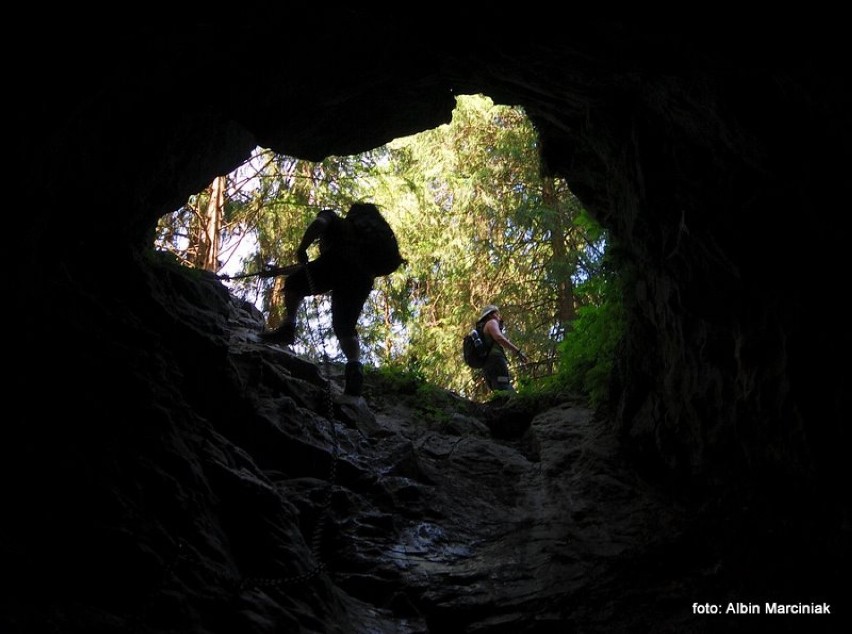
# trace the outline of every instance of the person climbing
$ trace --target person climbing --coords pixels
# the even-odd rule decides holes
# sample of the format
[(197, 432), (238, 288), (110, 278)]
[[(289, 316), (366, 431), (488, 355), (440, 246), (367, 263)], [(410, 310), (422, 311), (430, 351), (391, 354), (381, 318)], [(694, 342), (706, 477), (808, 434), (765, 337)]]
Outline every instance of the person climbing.
[(506, 349), (513, 351), (521, 362), (527, 362), (527, 358), (518, 346), (511, 342), (504, 334), (504, 322), (496, 305), (490, 304), (483, 308), (477, 321), (477, 326), (481, 326), (486, 345), (491, 347), (482, 370), (489, 390), (496, 391), (514, 393), (515, 389), (512, 383), (512, 378), (509, 370)]
[[(359, 338), (356, 327), (358, 318), (378, 276), (389, 274), (405, 261), (400, 255), (395, 236), (375, 205), (361, 202), (351, 205), (345, 216), (341, 217), (334, 209), (322, 209), (306, 229), (295, 253), (300, 266), (284, 280), (284, 303), (285, 313), (281, 324), (275, 329), (261, 333), (260, 338), (266, 341), (290, 345), (295, 342), (297, 313), (305, 297), (331, 292), (332, 329), (346, 358), (344, 395), (361, 396), (364, 378)], [(307, 249), (319, 240), (320, 256), (313, 260), (309, 260)]]

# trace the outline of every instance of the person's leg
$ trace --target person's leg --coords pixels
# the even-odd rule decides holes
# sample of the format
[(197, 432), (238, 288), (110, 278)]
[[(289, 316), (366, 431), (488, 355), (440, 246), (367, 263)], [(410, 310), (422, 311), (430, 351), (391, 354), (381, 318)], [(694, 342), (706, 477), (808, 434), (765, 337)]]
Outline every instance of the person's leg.
[(483, 369), (483, 373), (487, 387), (492, 391), (497, 390), (497, 375), (499, 372), (499, 368), (496, 362), (496, 356), (490, 355), (486, 359)]
[(301, 306), (302, 301), (305, 296), (300, 292), (284, 288), (284, 298), (285, 312), (281, 323), (289, 323), (295, 325), (298, 312)]
[(360, 362), (360, 343), (358, 335), (356, 333), (355, 335), (338, 337), (340, 347), (348, 362)]
[(290, 345), (295, 343), (296, 317), (301, 306), (301, 303), (305, 296), (300, 292), (285, 289), (284, 294), (284, 298), (285, 312), (281, 322), (278, 327), (271, 331), (262, 333), (261, 337), (269, 341)]
[(490, 354), (487, 360), (484, 368), (484, 372), (487, 386), (493, 391), (510, 392), (515, 392), (514, 388), (512, 384), (507, 362), (503, 354)]
[(284, 314), (281, 324), (276, 328), (270, 331), (262, 333), (260, 337), (268, 341), (290, 345), (295, 342), (296, 321), (303, 299), (307, 296), (329, 291), (326, 267), (320, 258), (301, 267), (287, 278), (284, 285)]
[(332, 290), (331, 300), (332, 310), (332, 326), (341, 349), (347, 360), (345, 371), (345, 386), (344, 393), (348, 395), (361, 396), (363, 384), (363, 369), (360, 359), (360, 343), (356, 328), (357, 322), (364, 304), (372, 289), (373, 281), (371, 277), (363, 276), (361, 277), (351, 277)]

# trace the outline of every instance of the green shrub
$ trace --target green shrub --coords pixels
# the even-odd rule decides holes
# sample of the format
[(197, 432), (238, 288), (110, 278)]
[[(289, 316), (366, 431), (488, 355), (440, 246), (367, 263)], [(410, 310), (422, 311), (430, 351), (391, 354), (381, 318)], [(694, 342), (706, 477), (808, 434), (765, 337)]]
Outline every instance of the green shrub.
[(559, 345), (559, 366), (556, 381), (568, 389), (586, 396), (593, 407), (597, 407), (605, 401), (608, 391), (608, 386), (618, 343), (623, 333), (624, 325), (623, 308), (620, 300), (609, 296), (602, 304), (586, 306), (578, 310), (578, 315), (571, 330)]

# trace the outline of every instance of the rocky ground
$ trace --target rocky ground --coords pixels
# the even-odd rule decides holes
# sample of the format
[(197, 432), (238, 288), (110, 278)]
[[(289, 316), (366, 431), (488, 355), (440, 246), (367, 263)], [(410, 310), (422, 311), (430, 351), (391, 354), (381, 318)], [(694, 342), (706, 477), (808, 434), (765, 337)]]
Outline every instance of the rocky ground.
[[(61, 429), (68, 439), (51, 438), (61, 450), (19, 446), (18, 463), (31, 466), (26, 499), (13, 499), (12, 508), (28, 509), (4, 525), (5, 558), (13, 585), (0, 602), (3, 632), (60, 632), (166, 634), (478, 634), (651, 632), (655, 633), (836, 631), (848, 601), (837, 594), (848, 557), (848, 528), (834, 527), (819, 512), (738, 491), (701, 492), (667, 478), (638, 471), (608, 420), (571, 397), (478, 404), (416, 380), (367, 369), (363, 399), (343, 398), (340, 366), (312, 363), (279, 346), (260, 342), (261, 317), (211, 280), (188, 280), (165, 269), (149, 277), (161, 331), (173, 339), (166, 345), (144, 331), (116, 330), (123, 340), (103, 347), (110, 363), (99, 364), (107, 374), (123, 363), (120, 388), (91, 403), (91, 420)], [(831, 602), (832, 615), (766, 615), (766, 602), (814, 605)], [(116, 315), (132, 312), (118, 299), (102, 308)], [(748, 614), (701, 614), (732, 605)]]

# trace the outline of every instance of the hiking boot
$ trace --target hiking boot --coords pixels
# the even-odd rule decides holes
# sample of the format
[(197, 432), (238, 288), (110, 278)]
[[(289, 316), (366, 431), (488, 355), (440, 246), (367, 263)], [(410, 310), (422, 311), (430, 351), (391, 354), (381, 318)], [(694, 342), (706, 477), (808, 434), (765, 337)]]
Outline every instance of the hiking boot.
[(364, 377), (362, 364), (356, 361), (346, 363), (345, 372), (345, 385), (344, 394), (351, 396), (362, 396), (363, 381)]
[(286, 345), (292, 345), (295, 341), (295, 324), (288, 322), (283, 322), (278, 328), (268, 331), (260, 333), (259, 337), (263, 340), (273, 343), (278, 343)]

